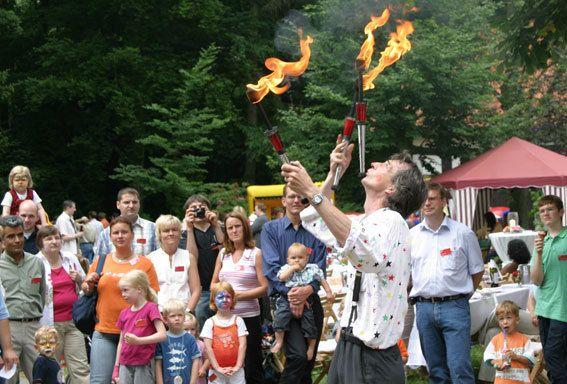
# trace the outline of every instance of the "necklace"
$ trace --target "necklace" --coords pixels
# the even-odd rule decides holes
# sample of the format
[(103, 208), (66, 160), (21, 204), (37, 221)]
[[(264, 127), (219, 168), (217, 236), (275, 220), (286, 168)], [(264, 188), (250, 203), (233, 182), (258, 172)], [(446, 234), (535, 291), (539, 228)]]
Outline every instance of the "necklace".
[[(119, 264), (133, 263), (131, 262), (134, 261), (134, 256), (131, 256), (127, 259), (121, 259), (116, 256), (114, 252), (112, 254), (113, 261), (114, 261)], [(135, 262), (134, 263), (135, 265)]]

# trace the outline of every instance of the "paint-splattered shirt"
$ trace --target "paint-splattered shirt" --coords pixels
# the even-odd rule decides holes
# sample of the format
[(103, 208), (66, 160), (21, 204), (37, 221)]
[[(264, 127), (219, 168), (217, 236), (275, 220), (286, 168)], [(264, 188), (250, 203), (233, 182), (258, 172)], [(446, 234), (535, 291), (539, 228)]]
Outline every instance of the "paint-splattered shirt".
[(311, 206), (301, 213), (304, 227), (328, 246), (334, 248), (340, 256), (347, 257), (349, 261), (349, 267), (347, 279), (348, 290), (345, 300), (345, 306), (340, 322), (341, 327), (347, 327), (352, 310), (352, 295), (356, 269), (362, 272), (360, 297), (357, 306), (357, 318), (352, 322), (353, 334), (371, 348), (385, 349), (396, 344), (402, 333), (407, 305), (407, 288), (410, 272), (409, 231), (407, 224), (400, 214), (387, 208), (382, 208), (370, 214), (351, 218), (351, 230), (343, 246), (338, 243), (316, 211)]

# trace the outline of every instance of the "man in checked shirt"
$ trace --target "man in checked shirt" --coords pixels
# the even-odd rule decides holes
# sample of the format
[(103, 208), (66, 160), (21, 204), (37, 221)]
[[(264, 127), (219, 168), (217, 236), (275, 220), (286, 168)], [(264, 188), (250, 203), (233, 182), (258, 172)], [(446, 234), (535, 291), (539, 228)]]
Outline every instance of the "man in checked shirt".
[(323, 186), (319, 190), (299, 162), (282, 165), (282, 173), (291, 188), (310, 199), (312, 205), (301, 213), (303, 225), (319, 239), (349, 259), (348, 288), (343, 315), (340, 321), (341, 335), (334, 354), (327, 380), (328, 384), (379, 383), (404, 383), (405, 379), (402, 361), (397, 343), (402, 333), (407, 305), (407, 287), (410, 273), (409, 230), (404, 218), (420, 207), (426, 195), (426, 189), (420, 172), (408, 154), (396, 154), (384, 163), (372, 163), (361, 182), (365, 192), (364, 215), (351, 219), (334, 206), (330, 200), (331, 188), (336, 167), (340, 164), (344, 173), (350, 163), (353, 146), (340, 142), (332, 152), (330, 170)]

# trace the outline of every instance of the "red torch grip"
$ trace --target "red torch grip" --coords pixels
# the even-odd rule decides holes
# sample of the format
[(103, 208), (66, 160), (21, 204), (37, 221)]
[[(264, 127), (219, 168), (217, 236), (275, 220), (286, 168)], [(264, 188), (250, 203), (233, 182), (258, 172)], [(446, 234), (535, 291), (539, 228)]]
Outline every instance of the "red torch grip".
[(285, 152), (283, 144), (276, 128), (274, 128), (266, 132), (266, 136), (267, 135), (270, 142), (278, 154)]
[(346, 137), (347, 140), (352, 134), (355, 123), (355, 119), (349, 116), (345, 118), (343, 130), (343, 141)]
[(357, 102), (356, 105), (356, 109), (357, 121), (361, 122), (365, 122), (366, 120), (366, 114), (367, 106), (365, 102)]

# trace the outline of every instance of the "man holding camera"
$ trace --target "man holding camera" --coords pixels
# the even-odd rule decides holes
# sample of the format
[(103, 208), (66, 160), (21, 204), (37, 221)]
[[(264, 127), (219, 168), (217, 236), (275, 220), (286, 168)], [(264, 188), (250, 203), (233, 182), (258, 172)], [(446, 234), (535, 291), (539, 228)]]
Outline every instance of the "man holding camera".
[[(153, 251), (157, 249), (157, 243), (155, 229), (155, 223), (148, 220), (144, 219), (139, 216), (140, 204), (140, 199), (138, 191), (135, 188), (122, 188), (118, 193), (116, 207), (120, 211), (120, 216), (135, 215), (137, 219), (133, 224), (134, 239), (133, 242), (133, 252), (137, 255), (142, 255), (146, 256)], [(108, 226), (100, 234), (94, 248), (94, 254), (100, 256), (107, 255), (115, 250), (114, 245), (110, 242), (110, 232)]]
[(210, 293), (210, 286), (214, 271), (216, 260), (224, 239), (224, 235), (216, 213), (210, 210), (210, 203), (208, 199), (201, 195), (191, 195), (184, 205), (186, 230), (182, 232), (182, 238), (179, 247), (182, 248), (186, 246), (186, 249), (197, 258), (198, 270), (201, 285), (202, 289), (200, 298), (196, 308), (196, 315), (201, 330), (205, 321), (214, 314), (209, 307)]

